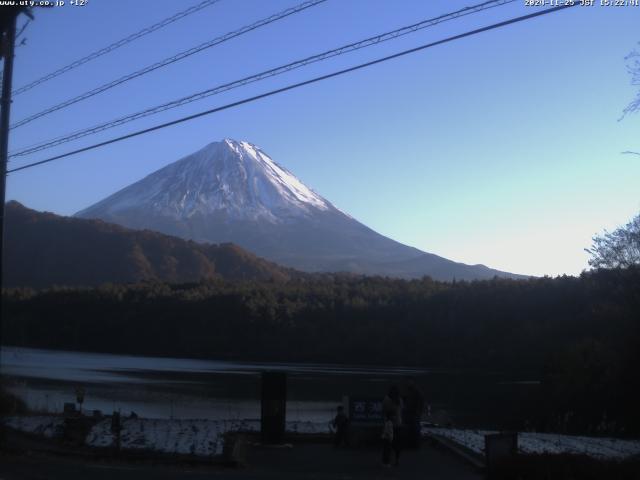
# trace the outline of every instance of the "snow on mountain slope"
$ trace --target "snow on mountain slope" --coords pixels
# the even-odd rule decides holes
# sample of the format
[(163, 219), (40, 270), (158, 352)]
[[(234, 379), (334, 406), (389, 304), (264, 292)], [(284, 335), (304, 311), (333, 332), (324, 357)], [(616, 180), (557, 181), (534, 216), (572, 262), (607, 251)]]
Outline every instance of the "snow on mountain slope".
[(279, 165), (260, 149), (249, 143), (226, 139), (208, 145), (199, 151), (161, 169), (89, 208), (78, 213), (77, 216), (99, 215), (116, 215), (132, 207), (139, 208), (143, 206), (154, 213), (178, 219), (187, 219), (196, 214), (206, 215), (223, 212), (229, 219), (259, 219), (277, 223), (291, 217), (308, 215), (313, 211), (326, 211), (332, 207), (330, 203), (315, 193), (288, 171)]
[(200, 150), (155, 172), (86, 209), (76, 213), (78, 217), (99, 219), (136, 229), (148, 229), (201, 242), (232, 242), (258, 255), (283, 265), (306, 271), (345, 271), (366, 274), (413, 278), (429, 275), (441, 280), (491, 278), (495, 275), (516, 277), (481, 265), (465, 265), (402, 244), (377, 233), (340, 210), (308, 187), (259, 148), (249, 142), (227, 139), (207, 145)]

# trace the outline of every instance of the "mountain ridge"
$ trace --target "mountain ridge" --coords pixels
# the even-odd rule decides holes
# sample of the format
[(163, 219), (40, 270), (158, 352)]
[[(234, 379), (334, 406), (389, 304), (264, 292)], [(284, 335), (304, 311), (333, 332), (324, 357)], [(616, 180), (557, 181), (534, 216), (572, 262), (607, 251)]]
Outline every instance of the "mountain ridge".
[(4, 259), (4, 286), (11, 287), (47, 288), (55, 285), (78, 286), (95, 286), (105, 283), (134, 283), (142, 281), (160, 281), (170, 283), (194, 282), (207, 279), (285, 281), (301, 276), (300, 272), (285, 268), (258, 257), (234, 244), (202, 244), (148, 230), (134, 230), (99, 220), (81, 219), (32, 210), (15, 201), (9, 201), (4, 208), (6, 221)]
[(481, 265), (466, 265), (400, 243), (376, 232), (344, 212), (307, 186), (258, 147), (248, 142), (226, 139), (211, 144), (152, 173), (76, 214), (79, 218), (97, 218), (131, 228), (153, 230), (198, 242), (235, 243), (259, 256), (288, 267), (308, 272), (325, 272), (344, 271), (362, 274), (414, 278), (429, 276), (437, 280), (464, 280), (485, 279), (497, 276), (521, 278), (525, 276), (500, 271)]

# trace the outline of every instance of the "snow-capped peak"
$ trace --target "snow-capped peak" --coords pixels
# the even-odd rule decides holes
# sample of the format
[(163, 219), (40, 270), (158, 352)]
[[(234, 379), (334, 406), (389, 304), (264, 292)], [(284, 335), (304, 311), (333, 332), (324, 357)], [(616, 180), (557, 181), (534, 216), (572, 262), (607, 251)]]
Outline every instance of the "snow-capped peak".
[(151, 214), (168, 215), (177, 219), (185, 219), (196, 215), (221, 214), (229, 220), (238, 219), (260, 218), (272, 222), (280, 222), (292, 217), (307, 216), (319, 211), (325, 211), (335, 207), (310, 189), (289, 171), (277, 163), (257, 146), (248, 142), (226, 138), (222, 141), (211, 143), (198, 151), (151, 174), (143, 179), (118, 192), (79, 214), (85, 216), (103, 212), (115, 215), (132, 207), (142, 207)]
[(265, 153), (261, 149), (250, 143), (245, 141), (238, 142), (232, 139), (226, 138), (223, 142), (236, 153), (241, 156), (246, 155), (263, 166), (265, 173), (272, 179), (273, 183), (282, 187), (280, 190), (283, 195), (287, 196), (292, 195), (300, 202), (309, 204), (319, 209), (324, 210), (328, 209), (328, 202), (305, 185), (295, 176), (290, 172), (279, 165)]

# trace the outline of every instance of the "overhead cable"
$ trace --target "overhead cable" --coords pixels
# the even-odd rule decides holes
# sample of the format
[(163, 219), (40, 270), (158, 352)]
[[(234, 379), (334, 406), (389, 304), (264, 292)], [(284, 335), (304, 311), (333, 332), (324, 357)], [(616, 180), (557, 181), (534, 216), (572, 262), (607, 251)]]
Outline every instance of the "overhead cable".
[(12, 95), (17, 96), (39, 85), (70, 71), (99, 57), (109, 53), (123, 46), (188, 16), (214, 4), (221, 0), (205, 0), (185, 10), (179, 12), (163, 20), (141, 30), (109, 45), (91, 53), (29, 83), (13, 91)]
[(143, 68), (102, 85), (32, 115), (21, 120), (10, 126), (10, 129), (18, 128), (37, 119), (92, 97), (124, 83), (191, 56), (202, 51), (225, 42), (249, 32), (325, 2), (326, 0), (308, 0), (298, 5), (287, 9), (239, 29), (213, 39)]
[(336, 48), (243, 78), (207, 89), (190, 95), (109, 121), (41, 142), (11, 153), (9, 157), (13, 158), (27, 155), (63, 144), (90, 135), (94, 134), (152, 115), (181, 106), (252, 83), (276, 76), (304, 66), (388, 41), (451, 20), (492, 8), (514, 2), (517, 0), (490, 0), (482, 3), (422, 21)]
[(517, 17), (439, 40), (364, 63), (280, 88), (221, 106), (127, 134), (45, 159), (10, 169), (6, 173), (11, 173), (31, 168), (94, 149), (162, 129), (245, 104), (325, 80), (346, 74), (410, 54), (440, 45), (488, 31), (556, 12), (579, 5), (578, 3), (568, 3), (563, 5), (538, 11), (530, 14)]

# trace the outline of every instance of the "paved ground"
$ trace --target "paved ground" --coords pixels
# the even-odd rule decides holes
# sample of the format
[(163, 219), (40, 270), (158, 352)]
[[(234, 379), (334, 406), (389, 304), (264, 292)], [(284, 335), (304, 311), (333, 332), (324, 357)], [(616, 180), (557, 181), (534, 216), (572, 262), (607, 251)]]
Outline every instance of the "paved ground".
[(319, 444), (295, 445), (292, 449), (254, 448), (248, 454), (249, 468), (278, 470), (281, 476), (286, 478), (333, 479), (427, 479), (470, 480), (484, 477), (449, 451), (424, 444), (419, 450), (403, 452), (400, 461), (400, 466), (388, 468), (381, 465), (381, 452), (376, 449), (334, 449), (331, 445)]
[(149, 464), (127, 464), (110, 461), (89, 461), (57, 456), (36, 454), (26, 455), (0, 453), (0, 480), (86, 480), (104, 480), (116, 478), (120, 480), (217, 479), (235, 479), (242, 480), (252, 478), (267, 480), (284, 479), (322, 480), (337, 479), (428, 479), (467, 480), (484, 478), (448, 451), (425, 445), (418, 451), (404, 452), (400, 467), (386, 468), (381, 465), (379, 452), (375, 449), (334, 450), (329, 444), (299, 444), (289, 448), (266, 448), (254, 447), (247, 452), (247, 465), (239, 468), (228, 468), (204, 466), (184, 466)]

